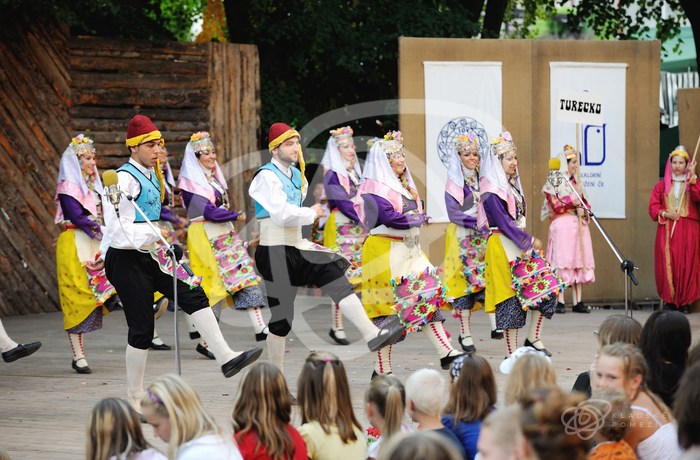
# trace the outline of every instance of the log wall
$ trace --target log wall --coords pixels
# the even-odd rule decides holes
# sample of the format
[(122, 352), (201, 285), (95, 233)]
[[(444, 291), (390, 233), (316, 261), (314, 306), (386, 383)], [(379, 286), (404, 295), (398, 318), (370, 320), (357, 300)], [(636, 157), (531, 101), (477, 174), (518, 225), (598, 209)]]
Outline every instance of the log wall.
[(66, 27), (52, 26), (0, 30), (0, 170), (4, 179), (0, 184), (0, 316), (54, 311), (60, 308), (55, 273), (55, 242), (59, 232), (53, 221), (55, 209), (53, 201), (60, 157), (72, 137), (82, 131), (96, 142), (99, 171), (116, 168), (128, 159), (125, 138), (127, 121), (137, 113), (149, 116), (163, 134), (176, 177), (189, 136), (195, 131), (208, 130), (213, 136), (221, 165), (235, 165), (235, 169), (226, 168), (230, 198), (236, 209), (252, 210), (246, 190), (253, 170), (260, 164), (257, 143), (260, 120), (259, 68), (257, 48), (252, 45), (125, 41), (90, 37), (70, 37)]

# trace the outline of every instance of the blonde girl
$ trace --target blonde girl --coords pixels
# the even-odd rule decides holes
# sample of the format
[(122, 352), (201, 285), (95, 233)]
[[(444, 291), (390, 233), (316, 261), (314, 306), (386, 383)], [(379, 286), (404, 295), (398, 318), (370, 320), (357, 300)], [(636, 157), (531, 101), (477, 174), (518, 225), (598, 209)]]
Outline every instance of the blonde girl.
[(196, 391), (182, 377), (172, 374), (167, 374), (159, 378), (150, 385), (141, 401), (141, 405), (145, 419), (153, 428), (155, 436), (168, 443), (168, 460), (187, 460), (204, 459), (211, 460), (242, 459), (238, 449), (231, 439), (224, 435), (211, 416), (206, 412)]
[(390, 375), (381, 375), (374, 378), (365, 396), (365, 408), (367, 419), (373, 427), (380, 431), (381, 435), (376, 441), (369, 445), (366, 456), (369, 460), (378, 458), (380, 448), (382, 444), (394, 435), (402, 431), (402, 422), (405, 411), (405, 390), (403, 384), (396, 378)]
[(638, 348), (628, 344), (617, 343), (603, 347), (598, 358), (595, 371), (596, 377), (594, 381), (597, 389), (623, 389), (632, 410), (632, 419), (631, 426), (624, 439), (635, 451), (640, 460), (675, 460), (682, 454), (678, 444), (677, 432), (671, 412), (661, 399), (648, 390), (645, 385), (647, 368), (643, 355)]
[(234, 405), (232, 416), (232, 423), (234, 431), (234, 438), (244, 459), (253, 458), (260, 460), (264, 459), (279, 460), (289, 459), (304, 460), (308, 459), (305, 442), (297, 430), (290, 424), (291, 416), (291, 406), (290, 395), (283, 373), (271, 363), (261, 362), (251, 367), (241, 384), (239, 395)]
[(508, 405), (521, 402), (524, 397), (532, 391), (552, 388), (557, 386), (556, 379), (556, 371), (549, 361), (544, 357), (536, 353), (526, 353), (518, 358), (509, 374), (506, 382), (505, 395), (505, 404)]
[(125, 400), (114, 398), (105, 398), (97, 403), (93, 408), (89, 416), (87, 428), (86, 460), (166, 460), (165, 456), (149, 444), (144, 437), (139, 416)]
[(302, 425), (298, 430), (306, 442), (309, 460), (364, 459), (366, 449), (361, 427), (353, 412), (348, 380), (343, 363), (335, 355), (325, 352), (314, 352), (309, 355), (302, 369), (298, 382), (298, 397), (302, 420)]

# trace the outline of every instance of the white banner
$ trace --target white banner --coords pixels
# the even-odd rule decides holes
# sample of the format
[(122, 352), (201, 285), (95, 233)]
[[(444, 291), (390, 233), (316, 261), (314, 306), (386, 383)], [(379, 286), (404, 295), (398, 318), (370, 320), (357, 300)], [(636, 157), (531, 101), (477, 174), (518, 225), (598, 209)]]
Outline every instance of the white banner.
[(502, 85), (501, 62), (434, 62), (424, 61), (426, 137), (426, 211), (434, 222), (448, 222), (444, 198), (449, 156), (455, 147), (454, 140), (460, 135), (472, 130), (479, 137), (483, 155), (488, 149), (490, 137), (495, 137), (501, 132), (502, 122)]
[(560, 89), (558, 97), (555, 106), (557, 121), (567, 123), (576, 123), (602, 125), (604, 121), (604, 101), (602, 96), (588, 92), (583, 92)]
[[(622, 219), (626, 218), (625, 169), (625, 157), (626, 63), (554, 62), (550, 62), (550, 156), (555, 156), (562, 151), (565, 144), (576, 145), (578, 126), (581, 173), (583, 185), (589, 195), (593, 211), (599, 218), (615, 218)], [(588, 99), (583, 102), (603, 103), (602, 120), (595, 119), (585, 123), (574, 123), (581, 117), (576, 105), (576, 115), (570, 113), (569, 121), (560, 121), (558, 117), (562, 103), (560, 96), (568, 94), (572, 94), (589, 93)], [(573, 113), (573, 105), (570, 100), (569, 111)], [(591, 110), (589, 103), (586, 109)]]

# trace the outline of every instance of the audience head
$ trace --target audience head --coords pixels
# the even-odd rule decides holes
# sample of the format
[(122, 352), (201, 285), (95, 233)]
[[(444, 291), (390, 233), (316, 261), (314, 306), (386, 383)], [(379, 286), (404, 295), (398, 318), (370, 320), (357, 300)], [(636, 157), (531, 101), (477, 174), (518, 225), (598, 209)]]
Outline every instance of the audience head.
[(448, 397), (446, 383), (444, 377), (437, 371), (433, 369), (421, 369), (411, 374), (406, 381), (405, 385), (406, 393), (406, 402), (409, 413), (414, 421), (416, 416), (424, 415), (433, 417), (440, 416), (447, 402)]
[(638, 345), (642, 330), (641, 324), (635, 318), (620, 314), (615, 314), (607, 317), (601, 324), (598, 331), (598, 337), (599, 349), (610, 344), (620, 342), (634, 345)]
[(523, 435), (519, 420), (521, 412), (521, 407), (517, 403), (497, 410), (489, 414), (484, 420), (481, 426), (477, 446), (481, 460), (518, 460), (522, 458), (522, 453)]
[(686, 369), (678, 387), (674, 403), (674, 415), (677, 421), (678, 439), (679, 445), (684, 449), (688, 449), (694, 446), (700, 446), (700, 384), (700, 363), (696, 363)]
[(130, 455), (143, 451), (151, 447), (144, 437), (139, 415), (126, 401), (116, 398), (105, 398), (97, 403), (91, 411), (88, 419), (86, 456), (87, 460), (107, 460), (111, 458), (125, 458)]
[[(367, 418), (372, 425), (380, 430), (385, 439), (401, 431), (402, 422), (405, 411), (405, 391), (403, 385), (397, 378), (390, 375), (379, 375), (373, 379), (370, 386), (365, 395)], [(381, 420), (381, 427), (376, 426), (378, 420)]]
[(259, 362), (250, 367), (241, 384), (239, 394), (233, 408), (232, 417), (232, 423), (236, 438), (250, 431), (255, 432), (258, 438), (271, 458), (293, 458), (295, 449), (293, 441), (286, 429), (291, 419), (291, 407), (290, 394), (283, 373), (275, 365), (265, 362)]
[(650, 369), (650, 377), (655, 378), (659, 363), (669, 362), (680, 368), (685, 368), (688, 355), (688, 350), (691, 344), (691, 331), (689, 322), (686, 316), (681, 312), (668, 310), (659, 310), (652, 313), (647, 320), (642, 330), (639, 345)]
[(491, 366), (484, 357), (474, 354), (465, 354), (456, 359), (452, 365), (451, 373), (452, 379), (450, 387), (450, 396), (445, 410), (445, 414), (450, 414), (457, 420), (468, 422), (483, 420), (495, 407), (497, 399), (497, 393), (495, 379)]
[(597, 435), (604, 440), (617, 442), (623, 439), (629, 430), (632, 416), (630, 404), (621, 389), (615, 390), (598, 390), (593, 392), (591, 399), (583, 402), (579, 405), (595, 418), (595, 427), (597, 431)]
[(141, 401), (144, 417), (152, 427), (156, 436), (169, 444), (168, 449), (168, 458), (175, 458), (179, 446), (189, 441), (207, 434), (222, 434), (213, 419), (205, 410), (198, 394), (182, 377), (172, 374), (167, 374), (158, 378), (150, 385)]
[(647, 369), (645, 360), (640, 350), (633, 345), (620, 343), (615, 343), (603, 347), (598, 358), (595, 371), (597, 375), (596, 381), (597, 389), (622, 389), (630, 402), (635, 399), (644, 385)]
[(354, 432), (354, 426), (361, 431), (361, 426), (354, 415), (347, 376), (343, 363), (337, 356), (327, 352), (312, 352), (307, 358), (302, 368), (298, 382), (298, 397), (302, 418), (302, 423), (317, 421), (325, 430), (329, 430), (335, 424), (344, 443), (358, 440)]
[(700, 362), (700, 344), (696, 344), (688, 351), (687, 367), (689, 367), (695, 364), (696, 363)]
[(381, 449), (378, 460), (461, 460), (462, 456), (446, 437), (434, 432), (428, 431), (423, 431), (415, 433), (400, 433), (390, 439)]
[(584, 460), (591, 443), (577, 430), (571, 430), (570, 427), (576, 427), (576, 419), (579, 415), (577, 406), (585, 399), (584, 395), (577, 393), (566, 393), (557, 387), (552, 389), (532, 392), (522, 400), (522, 410), (520, 420), (525, 441), (523, 445), (524, 455), (528, 458), (535, 458), (551, 460)]
[(507, 405), (518, 403), (529, 392), (535, 390), (539, 390), (556, 387), (556, 371), (550, 362), (543, 356), (538, 353), (527, 353), (518, 358), (514, 364), (507, 378), (504, 398)]

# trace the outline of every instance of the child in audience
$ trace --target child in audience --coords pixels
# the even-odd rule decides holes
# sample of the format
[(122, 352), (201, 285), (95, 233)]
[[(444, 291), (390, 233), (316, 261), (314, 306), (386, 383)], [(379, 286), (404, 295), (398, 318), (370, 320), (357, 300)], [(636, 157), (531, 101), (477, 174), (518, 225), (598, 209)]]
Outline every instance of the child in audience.
[(593, 394), (592, 398), (578, 405), (582, 410), (582, 416), (593, 415), (592, 421), (596, 430), (592, 438), (596, 444), (588, 455), (588, 460), (606, 460), (610, 459), (621, 460), (636, 460), (636, 455), (631, 447), (623, 439), (630, 427), (632, 421), (631, 416), (631, 408), (624, 393), (620, 390), (596, 390)]
[(454, 444), (450, 440), (434, 431), (424, 431), (416, 433), (401, 433), (391, 439), (382, 450), (378, 460), (462, 460), (463, 457)]
[(377, 459), (381, 447), (388, 439), (402, 431), (402, 422), (405, 411), (405, 391), (401, 382), (396, 378), (390, 375), (379, 375), (372, 380), (371, 385), (365, 394), (366, 414), (369, 423), (381, 433), (380, 437), (368, 446), (366, 455), (367, 459)]
[(477, 446), (480, 460), (519, 460), (523, 458), (522, 453), (524, 438), (519, 420), (521, 412), (521, 408), (519, 404), (514, 404), (496, 410), (490, 413), (483, 421), (479, 435)]
[(308, 458), (312, 460), (341, 460), (365, 459), (366, 446), (361, 427), (353, 412), (348, 380), (343, 363), (337, 356), (326, 352), (314, 352), (309, 355), (302, 369), (298, 382), (298, 400), (301, 411), (302, 421), (299, 431), (307, 445)]
[(305, 442), (297, 430), (290, 424), (291, 416), (291, 407), (290, 394), (283, 374), (275, 365), (265, 362), (259, 362), (252, 366), (242, 381), (238, 397), (234, 405), (232, 416), (234, 436), (244, 460), (304, 460), (308, 458)]
[(144, 418), (153, 428), (155, 436), (168, 443), (168, 459), (173, 460), (242, 460), (239, 450), (230, 438), (224, 435), (211, 416), (206, 412), (196, 391), (182, 377), (172, 374), (168, 374), (160, 377), (149, 386), (141, 402)]
[(450, 395), (442, 421), (443, 425), (454, 433), (459, 440), (467, 455), (466, 459), (473, 460), (477, 452), (477, 443), (482, 422), (487, 415), (494, 410), (497, 398), (495, 378), (490, 364), (481, 356), (474, 354), (459, 356), (452, 364), (451, 375)]
[(527, 353), (518, 358), (507, 378), (504, 397), (506, 406), (508, 405), (521, 402), (522, 398), (532, 391), (556, 387), (556, 372), (554, 368), (547, 358), (538, 353)]
[(105, 398), (95, 405), (89, 415), (87, 431), (86, 459), (91, 460), (167, 460), (166, 456), (151, 446), (146, 440), (143, 434), (140, 417), (125, 400), (114, 398)]
[(433, 431), (443, 436), (451, 442), (463, 458), (466, 458), (466, 453), (456, 435), (442, 424), (440, 417), (447, 402), (448, 396), (448, 390), (445, 380), (439, 372), (433, 369), (420, 369), (409, 376), (406, 382), (406, 397), (408, 413), (413, 421), (419, 423), (418, 431)]

